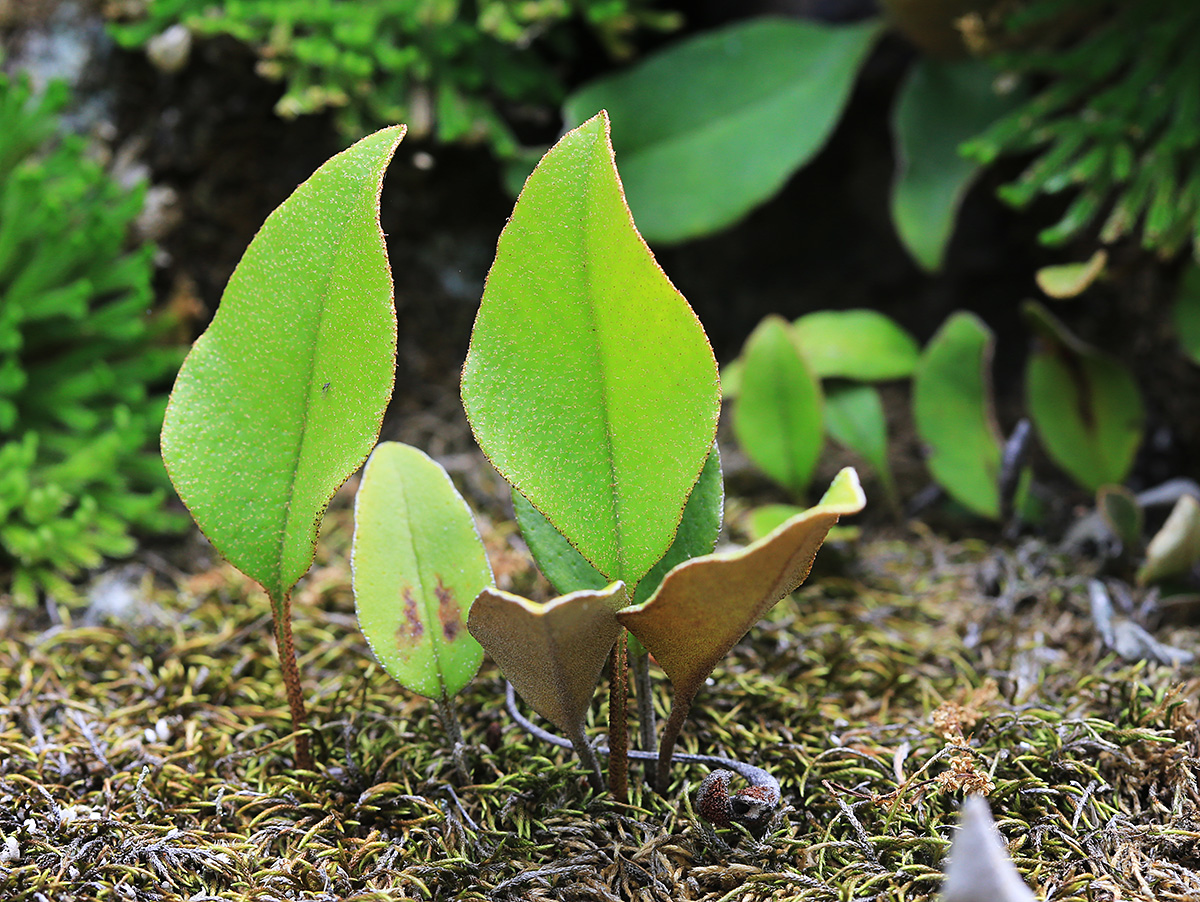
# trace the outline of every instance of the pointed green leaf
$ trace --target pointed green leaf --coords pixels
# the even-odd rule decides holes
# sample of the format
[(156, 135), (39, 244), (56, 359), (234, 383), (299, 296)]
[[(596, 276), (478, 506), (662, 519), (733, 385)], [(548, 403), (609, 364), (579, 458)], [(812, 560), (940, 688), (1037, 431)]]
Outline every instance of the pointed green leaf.
[(825, 397), (825, 423), (831, 437), (838, 443), (860, 455), (876, 470), (892, 508), (898, 508), (899, 502), (887, 454), (887, 429), (882, 400), (877, 389), (868, 385), (844, 383), (827, 386)]
[(789, 324), (779, 316), (771, 315), (764, 319), (747, 340), (742, 356), (743, 366), (739, 391), (732, 413), (733, 431), (744, 452), (762, 471), (797, 495), (802, 495), (809, 484), (823, 444), (822, 397), (820, 385), (796, 345)]
[(840, 472), (818, 505), (790, 519), (768, 536), (743, 549), (696, 558), (675, 567), (648, 602), (619, 611), (616, 618), (639, 639), (670, 678), (674, 688), (676, 705), (688, 705), (717, 663), (768, 610), (802, 584), (827, 533), (841, 516), (861, 511), (866, 501), (853, 468)]
[(570, 133), (548, 152), (528, 181), (501, 236), (473, 332), (462, 380), (463, 402), (477, 442), (498, 470), (607, 578), (637, 584), (671, 544), (688, 496), (712, 447), (719, 408), (716, 362), (698, 319), (656, 263), (635, 228), (624, 201), (609, 140), (607, 119), (602, 114)]
[(383, 442), (375, 448), (364, 471), (356, 498), (352, 564), (353, 589), (360, 627), (376, 657), (388, 673), (408, 689), (433, 700), (455, 695), (475, 676), (484, 652), (464, 627), (472, 601), (494, 580), (471, 511), (442, 467), (418, 449), (396, 442)]
[(1083, 343), (1041, 305), (1028, 301), (1022, 310), (1039, 338), (1027, 362), (1026, 377), (1027, 401), (1032, 420), (1047, 454), (1082, 486), (1094, 492), (1104, 484), (1123, 482), (1132, 466), (1142, 435), (1145, 415), (1138, 387), (1129, 370), (1114, 358)]
[(1194, 496), (1185, 494), (1177, 501), (1163, 526), (1147, 546), (1146, 559), (1137, 574), (1138, 585), (1146, 585), (1187, 572), (1200, 562), (1200, 504)]
[[(631, 603), (639, 603), (649, 597), (671, 568), (688, 559), (711, 552), (715, 546), (722, 524), (724, 496), (719, 453), (715, 445), (688, 500), (674, 541), (665, 555), (651, 569), (638, 585)], [(519, 492), (513, 491), (513, 501), (517, 521), (527, 545), (542, 572), (560, 594), (586, 589), (599, 589), (605, 585), (604, 577), (584, 559)]]
[(1137, 552), (1141, 547), (1143, 540), (1144, 512), (1133, 492), (1121, 485), (1105, 485), (1097, 493), (1097, 508), (1110, 529), (1127, 551)]
[(176, 490), (216, 549), (278, 600), (284, 596), (311, 564), (320, 519), (333, 492), (362, 464), (375, 441), (394, 380), (396, 329), (390, 274), (378, 214), (382, 175), (405, 130), (398, 126), (374, 133), (328, 161), (269, 216), (232, 275), (210, 327), (195, 343), (180, 371), (166, 413), (162, 434), (163, 457)]
[(936, 333), (925, 350), (914, 377), (913, 406), (916, 429), (930, 451), (926, 463), (935, 480), (957, 501), (976, 513), (994, 519), (999, 517), (999, 495), (998, 480), (1002, 445), (991, 402), (989, 374), (994, 339), (988, 327), (973, 314), (955, 313)]
[(898, 162), (891, 203), (892, 217), (902, 242), (919, 265), (929, 272), (940, 269), (959, 206), (982, 166), (958, 153), (961, 144), (975, 137), (1015, 105), (1017, 94), (1000, 95), (994, 87), (998, 77), (992, 66), (983, 60), (945, 61), (922, 57), (915, 62), (900, 90), (893, 116)]
[(839, 377), (861, 381), (879, 381), (906, 378), (912, 374), (919, 358), (919, 346), (913, 337), (886, 315), (866, 308), (840, 311), (818, 311), (799, 318), (792, 324), (796, 342), (806, 360), (819, 378)]
[(589, 84), (566, 101), (564, 117), (571, 126), (606, 108), (614, 121), (614, 138), (631, 207), (643, 233), (651, 242), (675, 242), (714, 231), (732, 223), (777, 192), (787, 179), (820, 151), (841, 116), (860, 66), (881, 31), (876, 21), (840, 26), (759, 17), (677, 43), (625, 72)]
[(614, 615), (627, 601), (624, 584), (616, 582), (599, 591), (584, 590), (564, 595), (543, 604), (498, 589), (486, 588), (472, 606), (467, 626), (524, 700), (574, 741), (579, 736), (599, 677), (621, 629)]

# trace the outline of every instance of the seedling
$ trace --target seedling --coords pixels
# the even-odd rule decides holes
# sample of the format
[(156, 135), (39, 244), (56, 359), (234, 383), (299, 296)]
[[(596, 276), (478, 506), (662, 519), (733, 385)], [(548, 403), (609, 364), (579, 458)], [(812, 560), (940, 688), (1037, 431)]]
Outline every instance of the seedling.
[[(469, 627), (528, 702), (559, 726), (588, 762), (582, 717), (603, 660), (612, 654), (610, 721), (610, 789), (623, 798), (627, 755), (624, 716), (626, 626), (651, 650), (676, 685), (676, 703), (658, 754), (658, 786), (665, 789), (672, 749), (693, 696), (714, 665), (770, 606), (800, 585), (824, 536), (839, 514), (862, 508), (863, 499), (852, 471), (840, 479), (832, 502), (796, 518), (763, 542), (735, 555), (704, 555), (674, 566), (645, 603), (628, 608), (669, 548), (684, 558), (711, 542), (720, 471), (710, 454), (719, 405), (715, 362), (700, 323), (655, 262), (632, 222), (618, 177), (604, 113), (564, 136), (531, 175), (499, 242), (463, 371), (463, 402), (477, 440), (494, 465), (524, 498), (517, 508), (557, 587), (575, 590), (543, 606), (505, 593), (485, 591), (472, 608)], [(712, 469), (694, 504), (687, 503), (707, 459)], [(720, 599), (721, 614), (708, 609), (711, 599)], [(562, 536), (547, 538), (546, 524)]]
[(296, 764), (304, 769), (312, 766), (290, 619), (291, 590), (312, 562), (320, 519), (334, 491), (363, 463), (376, 439), (394, 381), (396, 328), (391, 279), (378, 214), (382, 176), (405, 130), (400, 125), (377, 132), (329, 160), (269, 216), (232, 275), (210, 327), (194, 344), (177, 377), (162, 431), (163, 457), (175, 488), (216, 550), (267, 591), (296, 740)]

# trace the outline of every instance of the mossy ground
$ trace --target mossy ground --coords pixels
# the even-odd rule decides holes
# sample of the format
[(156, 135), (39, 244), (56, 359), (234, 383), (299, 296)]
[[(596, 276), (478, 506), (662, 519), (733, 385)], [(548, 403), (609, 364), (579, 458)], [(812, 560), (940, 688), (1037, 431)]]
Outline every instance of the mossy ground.
[[(509, 900), (917, 900), (936, 894), (958, 804), (966, 790), (986, 791), (1019, 869), (1040, 898), (1067, 901), (1200, 899), (1200, 739), (1193, 672), (1121, 663), (1103, 651), (1088, 617), (1084, 580), (1073, 564), (1032, 543), (998, 552), (982, 544), (948, 544), (922, 531), (823, 552), (820, 570), (794, 598), (781, 602), (716, 671), (684, 734), (685, 750), (732, 755), (768, 767), (782, 782), (787, 809), (762, 841), (733, 833), (715, 841), (692, 813), (690, 797), (706, 768), (677, 765), (677, 781), (665, 799), (635, 784), (628, 807), (593, 793), (573, 759), (526, 736), (503, 711), (500, 676), (489, 664), (458, 700), (471, 780), (460, 778), (431, 703), (405, 693), (373, 663), (355, 623), (346, 557), (348, 513), (334, 511), (317, 566), (296, 593), (295, 623), (318, 764), (314, 772), (295, 771), (266, 598), (227, 565), (141, 581), (144, 599), (128, 618), (55, 627), (14, 619), (0, 648), (0, 834), (0, 895), (9, 900)], [(508, 533), (502, 524), (489, 538), (502, 580), (530, 581), (517, 555), (501, 553)], [(1195, 630), (1161, 636), (1194, 647)]]

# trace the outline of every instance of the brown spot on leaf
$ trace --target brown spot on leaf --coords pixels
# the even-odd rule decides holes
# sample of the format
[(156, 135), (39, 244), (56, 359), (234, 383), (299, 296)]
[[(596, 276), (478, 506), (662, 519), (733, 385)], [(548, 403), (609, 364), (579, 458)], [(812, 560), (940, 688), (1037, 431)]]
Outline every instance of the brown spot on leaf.
[(447, 642), (454, 642), (461, 629), (461, 614), (453, 592), (444, 585), (440, 576), (438, 576), (435, 594), (438, 600), (438, 616), (441, 623), (444, 636)]
[(403, 592), (404, 605), (402, 618), (396, 629), (395, 637), (399, 648), (410, 647), (417, 644), (424, 635), (424, 625), (421, 619), (416, 600), (413, 596), (411, 587), (406, 587)]

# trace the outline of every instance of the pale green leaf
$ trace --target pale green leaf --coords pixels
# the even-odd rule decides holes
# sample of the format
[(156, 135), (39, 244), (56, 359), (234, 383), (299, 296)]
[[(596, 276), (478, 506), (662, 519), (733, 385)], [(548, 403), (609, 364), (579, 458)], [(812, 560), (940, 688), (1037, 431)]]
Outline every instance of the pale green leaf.
[(352, 562), (353, 587), (359, 624), (376, 657), (388, 673), (408, 689), (433, 700), (458, 693), (473, 677), (482, 661), (482, 649), (464, 628), (470, 607), (478, 594), (494, 580), (471, 512), (442, 467), (418, 449), (392, 441), (377, 445), (365, 468), (356, 499)]
[(792, 324), (797, 343), (806, 360), (819, 378), (841, 377), (861, 381), (879, 381), (906, 378), (912, 375), (920, 355), (919, 347), (915, 339), (886, 315), (870, 309), (853, 309), (842, 311), (818, 311), (799, 318)]

